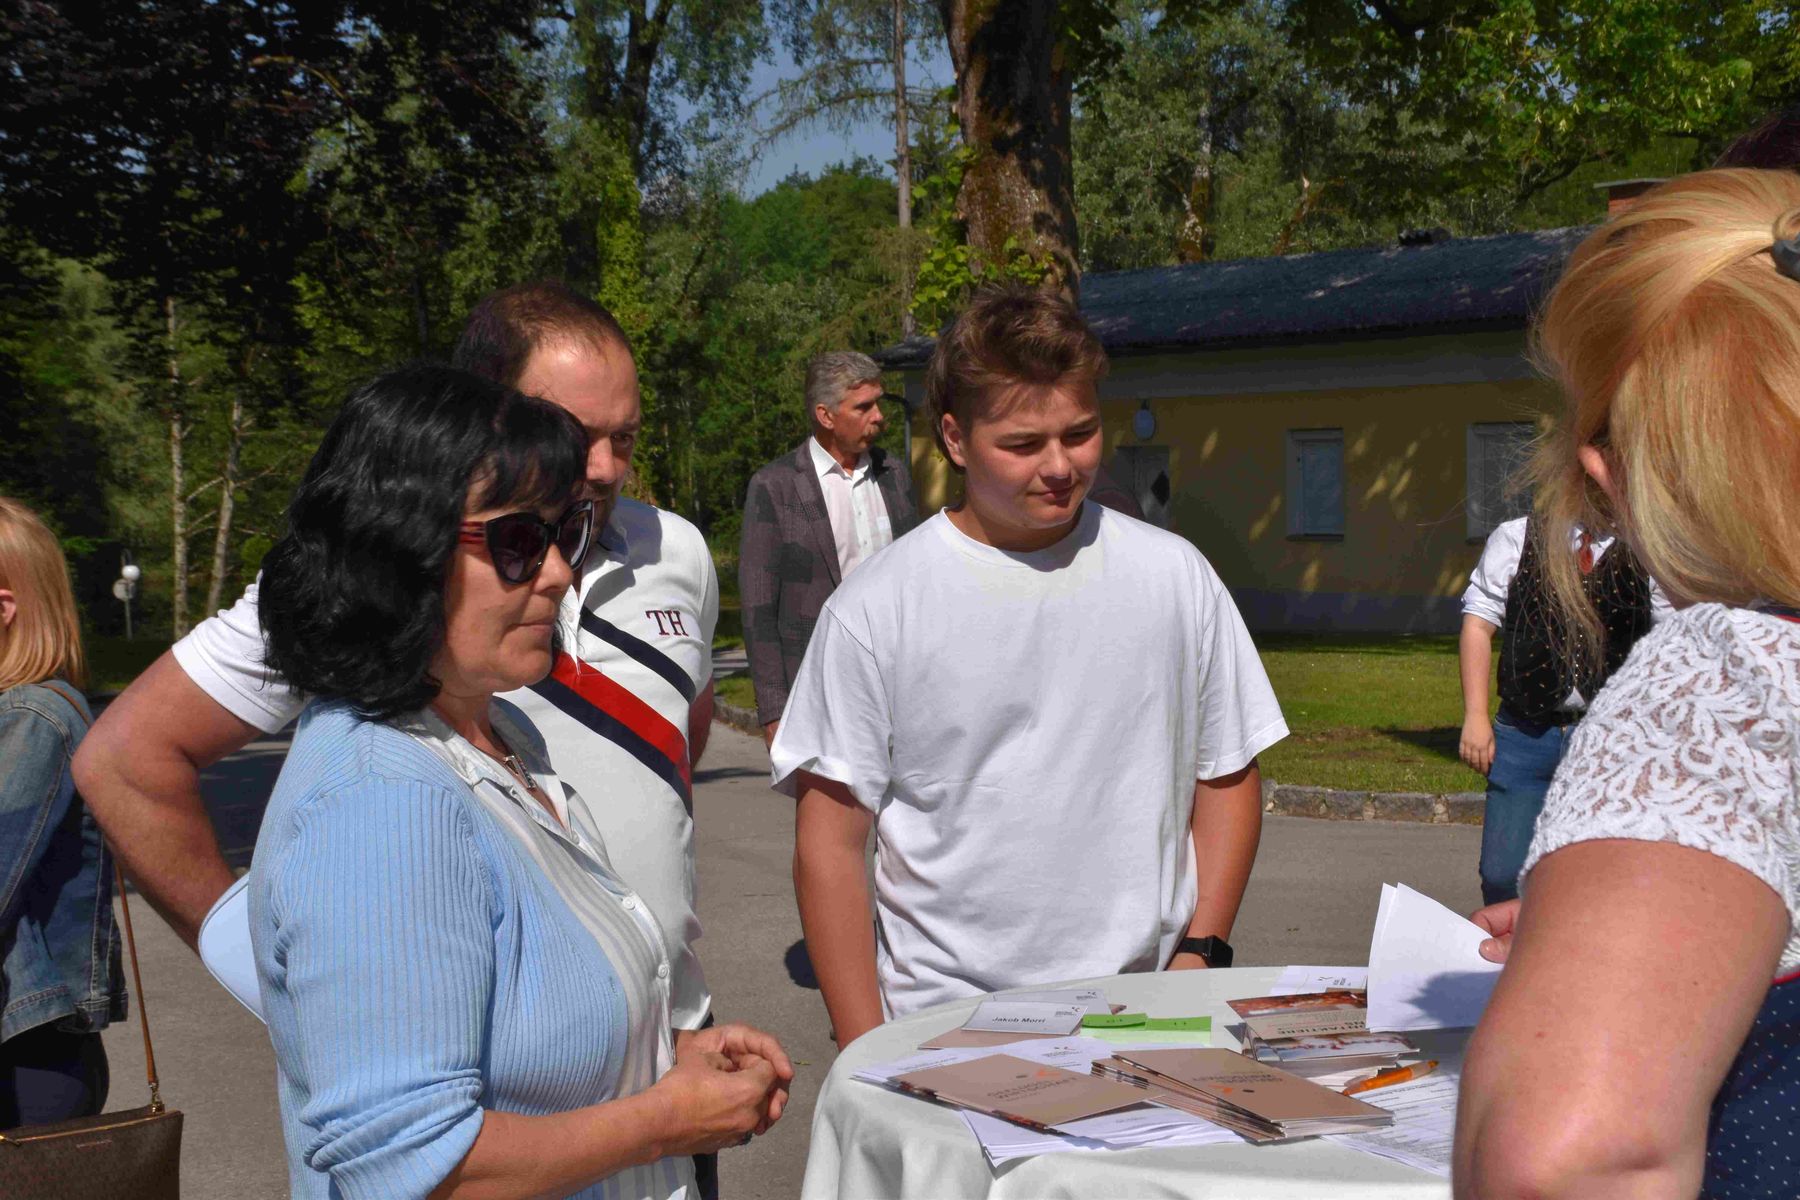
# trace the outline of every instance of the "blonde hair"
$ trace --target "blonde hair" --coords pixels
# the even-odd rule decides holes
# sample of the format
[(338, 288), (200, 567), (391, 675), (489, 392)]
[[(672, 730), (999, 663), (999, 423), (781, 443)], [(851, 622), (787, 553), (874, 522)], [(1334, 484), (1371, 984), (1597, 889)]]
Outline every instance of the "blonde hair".
[(16, 609), (11, 625), (0, 627), (0, 690), (60, 677), (81, 688), (86, 686), (87, 677), (78, 616), (66, 562), (55, 536), (34, 512), (17, 502), (0, 495), (0, 587), (14, 592)]
[[(1534, 524), (1547, 547), (1558, 544), (1553, 534), (1578, 521), (1595, 533), (1619, 531), (1653, 577), (1678, 602), (1714, 601), (1739, 605), (1761, 600), (1800, 606), (1800, 281), (1780, 273), (1770, 253), (1774, 241), (1800, 235), (1800, 175), (1778, 171), (1714, 170), (1681, 177), (1658, 187), (1584, 240), (1573, 254), (1544, 308), (1534, 336), (1537, 358), (1562, 389), (1566, 406), (1533, 459)], [(1571, 554), (1545, 555), (1548, 580), (1559, 607), (1586, 636), (1584, 653), (1599, 653), (1600, 627)], [(1585, 473), (1578, 452), (1589, 445), (1600, 451), (1608, 469), (1616, 504)]]

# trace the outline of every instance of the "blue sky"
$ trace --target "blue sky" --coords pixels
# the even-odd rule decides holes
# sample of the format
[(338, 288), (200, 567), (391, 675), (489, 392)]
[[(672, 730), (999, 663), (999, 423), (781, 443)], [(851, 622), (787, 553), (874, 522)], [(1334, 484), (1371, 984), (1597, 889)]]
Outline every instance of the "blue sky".
[[(797, 169), (813, 176), (830, 165), (867, 155), (888, 166), (889, 171), (894, 155), (893, 125), (884, 121), (863, 122), (844, 135), (822, 124), (792, 133), (767, 145), (750, 168), (741, 189), (746, 197), (762, 193)], [(759, 63), (744, 94), (754, 97), (770, 91), (782, 80), (798, 73), (790, 56), (779, 50), (774, 61)], [(952, 80), (952, 72), (946, 55), (937, 52), (924, 62), (908, 62), (908, 83), (915, 87), (943, 86)]]

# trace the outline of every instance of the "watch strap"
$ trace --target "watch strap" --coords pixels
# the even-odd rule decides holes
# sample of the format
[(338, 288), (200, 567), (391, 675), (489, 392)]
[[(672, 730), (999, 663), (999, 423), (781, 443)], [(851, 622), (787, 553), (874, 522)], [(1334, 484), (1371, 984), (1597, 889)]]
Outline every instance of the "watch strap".
[(1181, 939), (1176, 948), (1176, 953), (1190, 953), (1198, 955), (1204, 959), (1210, 968), (1227, 968), (1231, 966), (1233, 955), (1232, 947), (1223, 939), (1216, 936), (1210, 936), (1202, 938), (1189, 936)]

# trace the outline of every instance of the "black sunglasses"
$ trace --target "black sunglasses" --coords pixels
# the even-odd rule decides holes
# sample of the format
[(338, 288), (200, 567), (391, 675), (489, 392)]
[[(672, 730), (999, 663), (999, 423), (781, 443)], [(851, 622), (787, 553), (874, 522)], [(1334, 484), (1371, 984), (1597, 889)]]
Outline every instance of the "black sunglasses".
[(466, 544), (485, 544), (498, 574), (508, 583), (521, 584), (533, 580), (541, 568), (553, 543), (572, 570), (579, 571), (592, 542), (595, 501), (587, 498), (572, 505), (553, 524), (530, 512), (514, 512), (484, 521), (468, 521), (461, 524), (459, 542)]

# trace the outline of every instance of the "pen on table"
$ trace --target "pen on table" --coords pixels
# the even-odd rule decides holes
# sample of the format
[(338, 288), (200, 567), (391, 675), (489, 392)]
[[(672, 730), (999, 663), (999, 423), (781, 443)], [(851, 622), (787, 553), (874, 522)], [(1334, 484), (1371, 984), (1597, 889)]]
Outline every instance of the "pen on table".
[(1382, 1071), (1372, 1076), (1352, 1083), (1344, 1088), (1342, 1094), (1349, 1096), (1387, 1086), (1420, 1079), (1430, 1074), (1438, 1065), (1437, 1059)]

